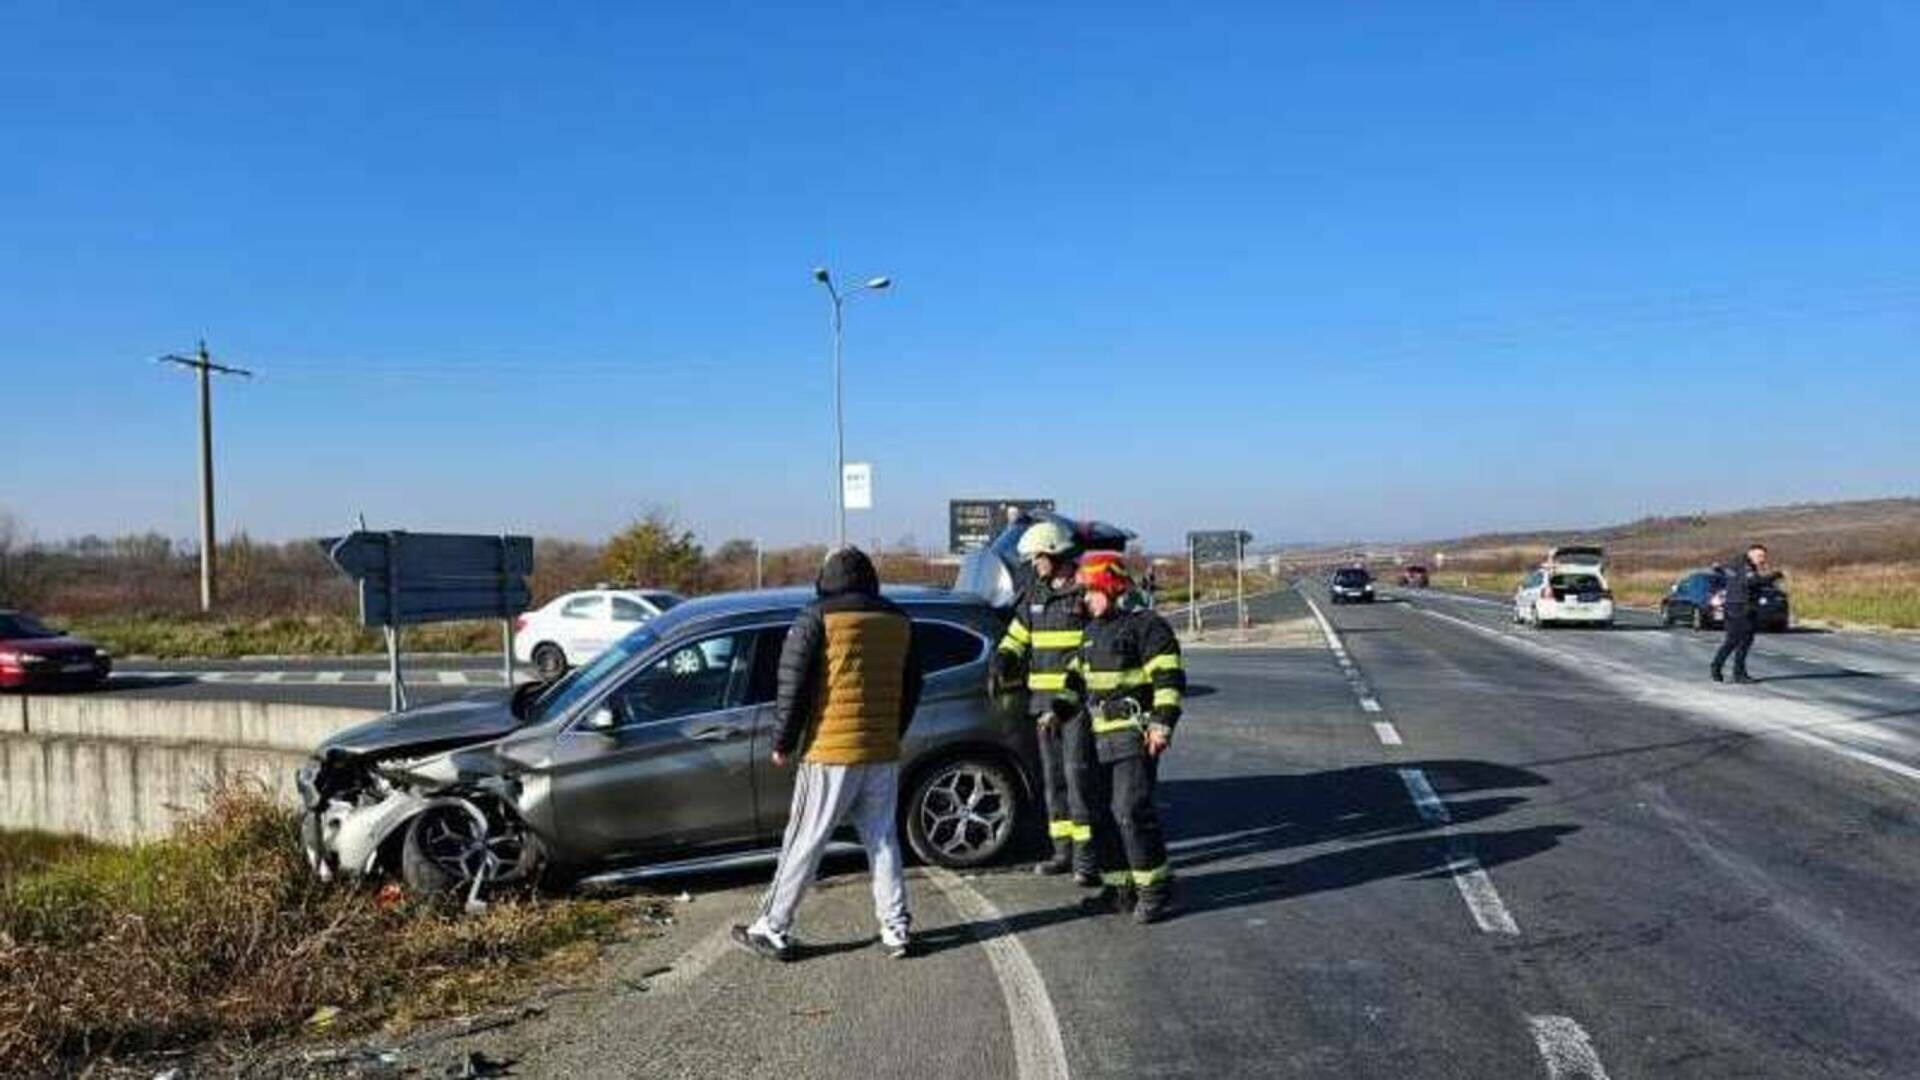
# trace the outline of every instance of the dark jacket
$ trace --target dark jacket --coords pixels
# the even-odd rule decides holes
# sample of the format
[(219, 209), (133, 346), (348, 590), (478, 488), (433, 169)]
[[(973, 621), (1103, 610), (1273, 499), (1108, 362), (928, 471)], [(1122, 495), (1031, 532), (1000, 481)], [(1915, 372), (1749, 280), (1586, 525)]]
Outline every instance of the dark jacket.
[(1146, 609), (1122, 611), (1087, 623), (1080, 652), (1069, 664), (1068, 688), (1061, 697), (1067, 706), (1085, 702), (1099, 759), (1106, 762), (1142, 752), (1142, 736), (1150, 724), (1172, 730), (1181, 718), (1186, 678), (1178, 640), (1167, 620)]
[(787, 754), (803, 748), (804, 760), (825, 764), (853, 765), (899, 760), (900, 743), (920, 700), (922, 674), (909, 615), (881, 596), (878, 575), (868, 557), (850, 547), (829, 557), (815, 585), (819, 598), (799, 614), (784, 643), (778, 670), (776, 751)]
[(1760, 592), (1774, 585), (1782, 575), (1778, 572), (1761, 572), (1743, 554), (1726, 566), (1717, 568), (1726, 578), (1723, 613), (1727, 619), (1746, 619), (1754, 616)]
[(1083, 589), (1073, 584), (1057, 590), (1050, 581), (1034, 579), (1017, 597), (1006, 634), (997, 646), (994, 662), (996, 675), (1003, 686), (1011, 688), (1023, 685), (1033, 694), (1032, 707), (1038, 711), (1047, 710), (1053, 698), (1065, 688), (1067, 664), (1079, 651), (1087, 618), (1082, 607)]

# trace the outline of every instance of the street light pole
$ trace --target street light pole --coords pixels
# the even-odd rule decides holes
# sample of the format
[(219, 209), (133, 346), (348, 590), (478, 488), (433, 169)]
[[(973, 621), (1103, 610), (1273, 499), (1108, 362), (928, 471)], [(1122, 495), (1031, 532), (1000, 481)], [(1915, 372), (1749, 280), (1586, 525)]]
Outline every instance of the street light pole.
[(883, 276), (874, 277), (843, 294), (837, 289), (828, 270), (822, 266), (813, 270), (814, 279), (826, 287), (832, 306), (834, 412), (836, 443), (836, 466), (832, 489), (837, 521), (836, 550), (846, 548), (846, 510), (844, 492), (845, 463), (843, 389), (843, 307), (846, 299), (861, 291), (887, 289), (891, 284), (890, 278)]

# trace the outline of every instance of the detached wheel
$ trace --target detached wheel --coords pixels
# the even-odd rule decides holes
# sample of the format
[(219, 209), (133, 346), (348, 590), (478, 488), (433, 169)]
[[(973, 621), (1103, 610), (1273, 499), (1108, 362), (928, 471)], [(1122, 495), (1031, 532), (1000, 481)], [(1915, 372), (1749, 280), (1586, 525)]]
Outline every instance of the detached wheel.
[(542, 643), (533, 650), (531, 657), (538, 676), (542, 682), (552, 682), (564, 675), (568, 667), (567, 659), (564, 653), (557, 645), (550, 643)]
[(975, 867), (990, 862), (1008, 848), (1019, 822), (1019, 790), (1010, 771), (996, 762), (970, 756), (943, 763), (928, 771), (914, 786), (906, 807), (906, 834), (913, 852), (925, 863), (955, 869)]

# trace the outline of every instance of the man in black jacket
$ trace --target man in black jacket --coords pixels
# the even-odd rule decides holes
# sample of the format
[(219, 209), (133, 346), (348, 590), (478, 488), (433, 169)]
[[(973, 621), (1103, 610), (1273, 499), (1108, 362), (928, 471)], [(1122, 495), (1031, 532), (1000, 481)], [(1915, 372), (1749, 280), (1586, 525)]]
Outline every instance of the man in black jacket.
[(778, 727), (769, 752), (774, 767), (785, 768), (798, 756), (798, 775), (776, 875), (753, 925), (732, 927), (733, 940), (757, 954), (786, 961), (794, 955), (789, 935), (798, 905), (810, 885), (831, 835), (850, 820), (868, 856), (881, 942), (892, 957), (908, 955), (910, 918), (897, 830), (900, 747), (922, 692), (922, 674), (910, 616), (883, 596), (872, 560), (853, 547), (831, 554), (816, 583), (818, 599), (801, 612), (787, 636), (779, 661), (776, 706)]
[(1711, 663), (1710, 674), (1715, 683), (1724, 681), (1724, 666), (1730, 655), (1733, 661), (1733, 682), (1743, 684), (1757, 682), (1748, 673), (1746, 664), (1748, 653), (1755, 639), (1758, 593), (1779, 579), (1780, 573), (1767, 571), (1768, 551), (1764, 545), (1756, 543), (1749, 547), (1742, 558), (1735, 561), (1733, 566), (1719, 568), (1727, 581), (1723, 602), (1725, 636)]

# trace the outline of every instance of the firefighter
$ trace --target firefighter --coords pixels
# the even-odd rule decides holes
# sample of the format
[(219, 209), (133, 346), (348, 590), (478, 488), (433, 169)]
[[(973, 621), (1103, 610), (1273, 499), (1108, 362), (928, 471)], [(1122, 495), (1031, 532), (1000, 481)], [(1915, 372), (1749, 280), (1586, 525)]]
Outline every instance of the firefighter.
[(1056, 709), (1082, 711), (1088, 716), (1095, 760), (1084, 789), (1102, 888), (1086, 905), (1094, 912), (1131, 911), (1139, 924), (1158, 921), (1172, 912), (1173, 882), (1154, 797), (1159, 760), (1167, 749), (1180, 716), (1186, 681), (1178, 642), (1170, 625), (1153, 611), (1122, 605), (1133, 584), (1120, 554), (1095, 551), (1081, 561), (1077, 576), (1089, 617), (1079, 654), (1069, 663), (1068, 690), (1058, 701)]
[(1080, 648), (1085, 620), (1074, 562), (1079, 547), (1070, 529), (1056, 521), (1044, 520), (1029, 527), (1018, 541), (1018, 552), (1033, 570), (1033, 577), (1019, 595), (1008, 630), (996, 649), (993, 665), (994, 694), (1011, 691), (1027, 693), (1029, 710), (1036, 720), (1053, 854), (1034, 868), (1043, 875), (1058, 875), (1073, 871), (1080, 885), (1097, 886), (1088, 814), (1080, 793), (1089, 764), (1087, 722), (1079, 710), (1055, 705), (1055, 699), (1066, 693), (1066, 664)]

